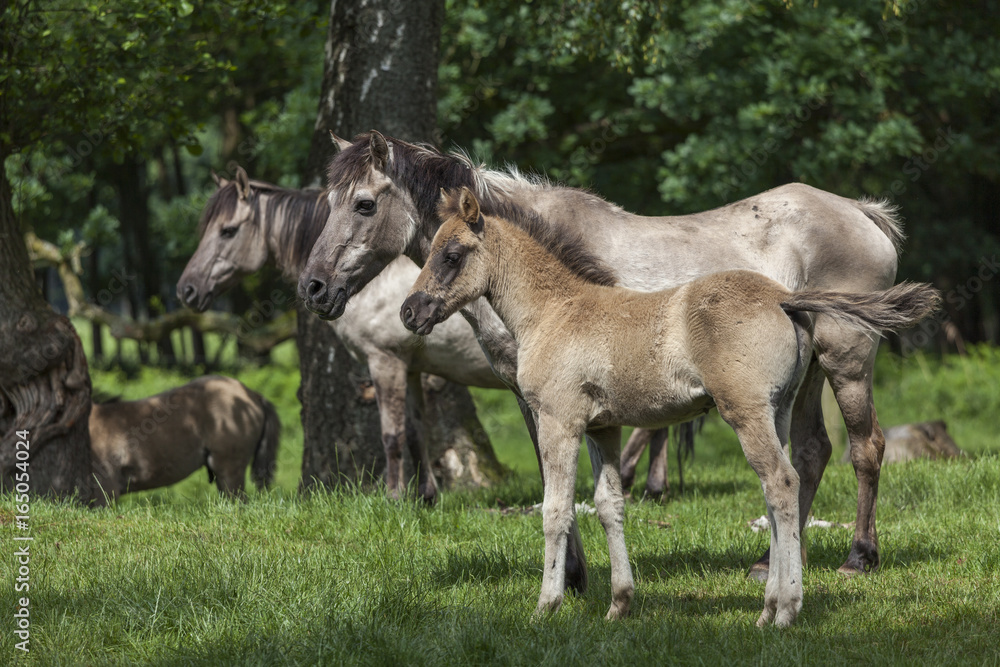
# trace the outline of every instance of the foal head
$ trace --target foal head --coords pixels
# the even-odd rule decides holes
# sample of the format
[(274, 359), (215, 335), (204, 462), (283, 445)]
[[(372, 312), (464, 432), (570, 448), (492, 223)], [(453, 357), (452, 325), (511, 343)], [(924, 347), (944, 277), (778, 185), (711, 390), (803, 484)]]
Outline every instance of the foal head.
[(218, 188), (209, 200), (202, 214), (199, 230), (201, 236), (198, 248), (189, 261), (177, 285), (177, 296), (187, 306), (199, 312), (206, 310), (214, 298), (232, 287), (244, 276), (258, 271), (268, 259), (267, 241), (258, 217), (257, 196), (244, 169), (237, 167), (234, 181), (230, 181), (213, 174)]
[(434, 326), (486, 292), (488, 284), (489, 269), (485, 250), (483, 246), (485, 222), (477, 199), (467, 187), (458, 192), (443, 193), (438, 212), (443, 223), (434, 238), (430, 255), (401, 309), (400, 314), (405, 327), (420, 335), (429, 334)]

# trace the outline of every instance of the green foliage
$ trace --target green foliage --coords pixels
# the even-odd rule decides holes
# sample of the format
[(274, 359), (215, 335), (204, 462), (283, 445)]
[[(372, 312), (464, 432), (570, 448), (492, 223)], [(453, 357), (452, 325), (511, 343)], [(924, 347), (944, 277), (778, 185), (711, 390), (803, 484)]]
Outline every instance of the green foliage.
[[(880, 196), (900, 204), (909, 237), (899, 277), (934, 281), (946, 287), (962, 283), (977, 272), (980, 259), (1000, 252), (995, 219), (995, 193), (1000, 190), (1000, 28), (996, 13), (983, 5), (926, 1), (875, 3), (853, 0), (797, 2), (730, 0), (712, 3), (602, 0), (574, 5), (555, 0), (531, 2), (450, 3), (443, 49), (441, 123), (447, 138), (497, 162), (509, 161), (545, 172), (569, 184), (591, 186), (611, 200), (644, 214), (684, 213), (714, 208), (787, 182), (802, 181), (849, 197)], [(975, 308), (949, 313), (966, 338), (996, 340), (995, 291), (980, 293)]]

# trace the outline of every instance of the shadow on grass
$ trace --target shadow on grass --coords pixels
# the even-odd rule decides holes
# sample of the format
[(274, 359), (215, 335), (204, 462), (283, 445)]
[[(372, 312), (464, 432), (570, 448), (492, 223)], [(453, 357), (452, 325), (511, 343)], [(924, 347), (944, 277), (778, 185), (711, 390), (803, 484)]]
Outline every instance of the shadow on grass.
[(517, 578), (537, 578), (540, 584), (542, 575), (540, 564), (535, 560), (518, 555), (513, 556), (499, 550), (477, 547), (472, 551), (459, 554), (449, 552), (447, 561), (431, 572), (432, 581), (440, 588), (445, 588), (465, 584), (491, 585)]

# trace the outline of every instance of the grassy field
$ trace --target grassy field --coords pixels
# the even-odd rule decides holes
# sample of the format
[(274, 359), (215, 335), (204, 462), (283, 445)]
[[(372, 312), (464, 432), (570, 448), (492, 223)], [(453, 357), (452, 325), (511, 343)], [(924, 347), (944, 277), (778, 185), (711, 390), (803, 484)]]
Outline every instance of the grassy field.
[[(804, 607), (797, 626), (783, 631), (753, 627), (763, 603), (763, 586), (745, 579), (746, 569), (766, 547), (767, 537), (747, 527), (764, 509), (759, 485), (727, 427), (711, 419), (686, 470), (687, 491), (659, 503), (635, 502), (627, 507), (626, 536), (638, 588), (632, 618), (613, 624), (602, 619), (611, 598), (606, 542), (596, 515), (579, 519), (591, 568), (591, 589), (547, 621), (530, 619), (540, 586), (543, 544), (540, 515), (499, 510), (536, 503), (542, 493), (529, 443), (511, 400), (501, 392), (475, 392), (481, 418), (511, 476), (496, 488), (470, 493), (446, 493), (435, 509), (345, 490), (300, 498), (295, 492), (301, 455), (294, 350), (279, 350), (273, 367), (240, 369), (233, 374), (277, 403), (285, 424), (277, 487), (242, 504), (220, 500), (201, 473), (169, 489), (124, 497), (113, 507), (93, 511), (35, 499), (31, 507), (31, 653), (18, 656), (9, 630), (0, 638), (0, 664), (15, 656), (29, 664), (554, 664), (561, 665), (674, 663), (719, 664), (1000, 664), (1000, 450), (993, 425), (1000, 410), (1000, 352), (981, 347), (965, 358), (880, 358), (877, 403), (883, 424), (944, 417), (967, 458), (951, 462), (913, 462), (884, 468), (878, 510), (883, 566), (876, 575), (848, 580), (835, 573), (849, 549), (850, 531), (842, 528), (807, 530), (808, 562), (804, 575)], [(857, 486), (850, 466), (831, 463), (813, 508), (818, 518), (844, 523), (853, 521)], [(154, 393), (187, 380), (164, 371), (144, 370), (130, 377), (114, 371), (94, 371), (94, 387), (129, 398)], [(4, 539), (2, 606), (13, 625), (14, 542)], [(588, 468), (581, 466), (577, 500), (588, 500), (592, 491)], [(0, 524), (13, 522), (13, 498), (0, 497)]]

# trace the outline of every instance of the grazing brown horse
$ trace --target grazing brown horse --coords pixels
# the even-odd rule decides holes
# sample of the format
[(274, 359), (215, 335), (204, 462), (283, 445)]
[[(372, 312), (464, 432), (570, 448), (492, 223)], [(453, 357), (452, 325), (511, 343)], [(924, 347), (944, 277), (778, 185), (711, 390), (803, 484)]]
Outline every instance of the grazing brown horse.
[(433, 240), (430, 256), (400, 311), (406, 327), (423, 335), (469, 302), (484, 296), (519, 343), (518, 385), (538, 419), (538, 437), (546, 478), (543, 506), (545, 549), (542, 587), (536, 613), (557, 611), (563, 599), (564, 561), (572, 522), (574, 486), (580, 440), (586, 431), (593, 465), (596, 508), (607, 535), (611, 565), (612, 602), (607, 618), (627, 615), (635, 589), (624, 540), (624, 502), (618, 469), (622, 423), (656, 428), (691, 419), (715, 407), (738, 436), (747, 459), (761, 481), (771, 524), (771, 561), (759, 625), (787, 626), (796, 619), (802, 604), (799, 510), (799, 477), (787, 455), (792, 407), (811, 360), (815, 312), (866, 334), (913, 325), (936, 308), (941, 297), (927, 284), (902, 284), (884, 291), (862, 294), (790, 290), (760, 273), (733, 270), (698, 278), (674, 289), (644, 293), (614, 286), (614, 275), (581, 245), (567, 244), (534, 214), (514, 211), (506, 217), (484, 216), (474, 195), (465, 188), (443, 198), (439, 211), (444, 222)]
[[(423, 267), (441, 221), (436, 211), (440, 190), (470, 187), (487, 213), (501, 214), (517, 205), (532, 210), (564, 240), (576, 243), (610, 267), (620, 285), (645, 292), (676, 287), (704, 275), (736, 268), (760, 272), (793, 290), (807, 289), (862, 293), (888, 289), (894, 282), (903, 234), (892, 208), (882, 203), (852, 200), (799, 183), (788, 184), (714, 210), (687, 215), (650, 217), (633, 214), (589, 192), (521, 175), (516, 170), (499, 171), (477, 166), (461, 154), (448, 155), (372, 132), (348, 142), (330, 164), (331, 213), (299, 280), (299, 292), (309, 308), (324, 318), (337, 319), (350, 299), (397, 255), (404, 254)], [(824, 377), (828, 378), (846, 423), (858, 486), (857, 518), (850, 551), (839, 571), (851, 575), (876, 569), (879, 564), (876, 504), (884, 439), (872, 404), (872, 377), (878, 341), (824, 313), (815, 318), (813, 351), (804, 383), (791, 414), (792, 461), (800, 477), (800, 530), (804, 526), (832, 449), (823, 421), (821, 398)], [(480, 300), (463, 309), (500, 377), (516, 388), (518, 344), (486, 303)], [(573, 551), (570, 558), (572, 582), (586, 582), (582, 552)], [(752, 576), (766, 577), (769, 556), (766, 552), (751, 569)], [(534, 416), (518, 396), (531, 432)]]
[(276, 410), (270, 402), (235, 379), (219, 376), (204, 376), (181, 386), (147, 398), (134, 401), (113, 401), (93, 404), (89, 422), (89, 429), (96, 478), (111, 500), (125, 493), (162, 487), (181, 481), (203, 466), (207, 467), (210, 481), (214, 480), (223, 495), (244, 496), (246, 466), (252, 465), (250, 471), (257, 488), (263, 490), (273, 480), (281, 426)]

